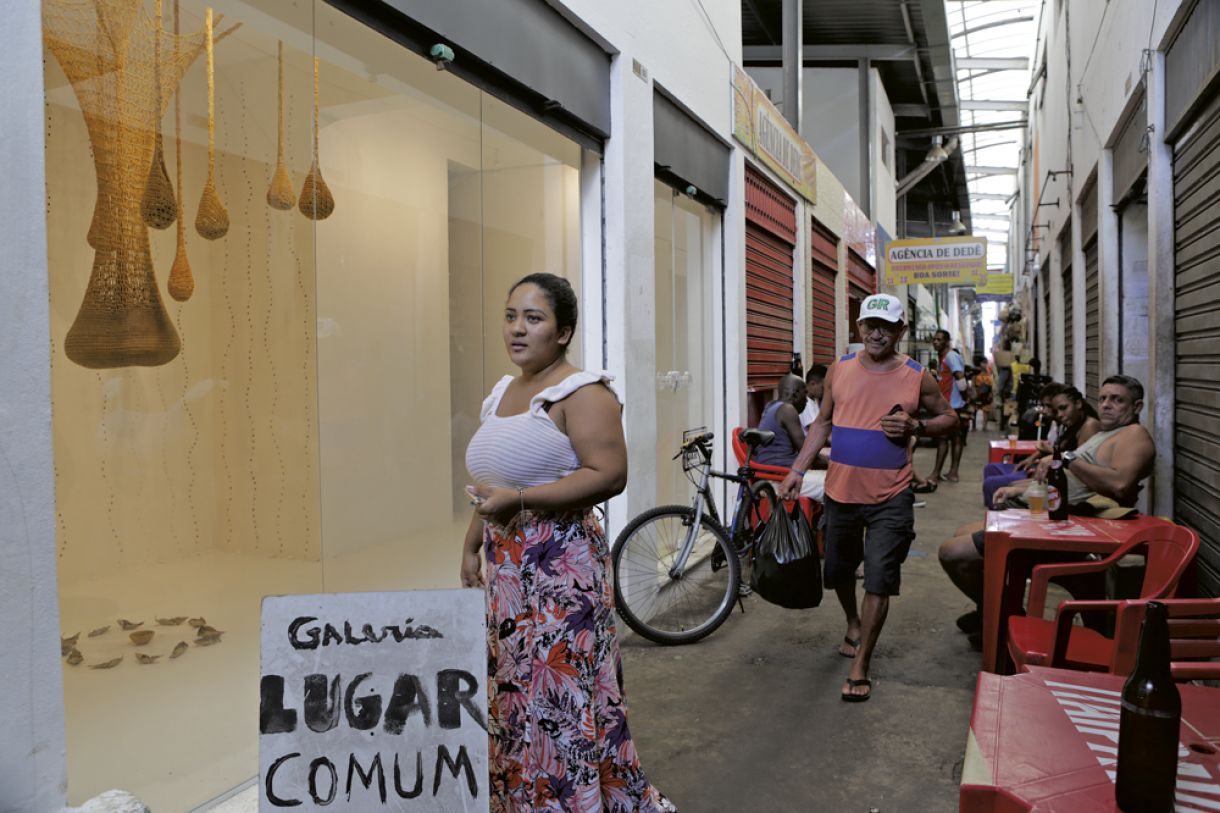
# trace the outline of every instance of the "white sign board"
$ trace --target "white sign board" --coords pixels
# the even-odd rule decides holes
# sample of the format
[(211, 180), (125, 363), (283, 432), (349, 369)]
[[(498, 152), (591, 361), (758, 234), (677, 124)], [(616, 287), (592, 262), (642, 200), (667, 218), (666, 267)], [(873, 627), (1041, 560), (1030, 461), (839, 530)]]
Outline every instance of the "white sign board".
[(292, 808), (294, 813), (321, 809), (351, 811), (487, 811), (489, 807), (485, 615), (482, 589), (446, 590), (267, 597), (262, 606), (260, 709), (260, 813)]

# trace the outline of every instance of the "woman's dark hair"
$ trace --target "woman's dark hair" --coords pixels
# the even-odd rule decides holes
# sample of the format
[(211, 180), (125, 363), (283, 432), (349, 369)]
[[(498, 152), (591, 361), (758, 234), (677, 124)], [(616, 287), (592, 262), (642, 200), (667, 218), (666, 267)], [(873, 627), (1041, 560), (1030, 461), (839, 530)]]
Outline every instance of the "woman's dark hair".
[(1050, 381), (1043, 385), (1037, 397), (1041, 400), (1052, 398), (1063, 393), (1068, 389), (1067, 385), (1054, 381)]
[(562, 331), (565, 327), (572, 328), (572, 335), (563, 347), (564, 353), (574, 337), (578, 319), (578, 301), (572, 286), (566, 279), (547, 272), (538, 272), (527, 275), (516, 282), (509, 290), (509, 295), (519, 287), (526, 284), (536, 285), (547, 298), (548, 303), (555, 315), (558, 329)]
[(1083, 418), (1073, 427), (1061, 427), (1062, 431), (1057, 440), (1056, 447), (1057, 451), (1076, 450), (1078, 443), (1077, 437), (1080, 428), (1087, 418), (1098, 418), (1096, 411), (1085, 399), (1083, 395), (1076, 387), (1066, 386), (1056, 397), (1061, 396), (1083, 406)]

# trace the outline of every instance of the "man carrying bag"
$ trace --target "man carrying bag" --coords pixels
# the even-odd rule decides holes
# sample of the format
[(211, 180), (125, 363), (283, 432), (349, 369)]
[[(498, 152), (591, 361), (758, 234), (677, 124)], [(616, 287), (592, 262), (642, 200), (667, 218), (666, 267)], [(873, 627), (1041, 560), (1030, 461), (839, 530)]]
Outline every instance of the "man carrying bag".
[(823, 590), (820, 559), (812, 530), (798, 503), (794, 502), (790, 512), (777, 503), (760, 536), (752, 570), (751, 585), (756, 593), (766, 601), (788, 609), (804, 609), (817, 607), (822, 602)]

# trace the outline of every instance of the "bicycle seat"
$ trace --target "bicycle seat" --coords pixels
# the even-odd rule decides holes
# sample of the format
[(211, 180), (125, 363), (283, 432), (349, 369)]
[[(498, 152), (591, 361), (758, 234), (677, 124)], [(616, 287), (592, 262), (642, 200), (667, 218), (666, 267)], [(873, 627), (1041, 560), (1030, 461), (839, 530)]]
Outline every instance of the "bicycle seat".
[(762, 430), (755, 428), (742, 430), (739, 434), (741, 441), (752, 447), (769, 445), (775, 437), (775, 433), (771, 431)]

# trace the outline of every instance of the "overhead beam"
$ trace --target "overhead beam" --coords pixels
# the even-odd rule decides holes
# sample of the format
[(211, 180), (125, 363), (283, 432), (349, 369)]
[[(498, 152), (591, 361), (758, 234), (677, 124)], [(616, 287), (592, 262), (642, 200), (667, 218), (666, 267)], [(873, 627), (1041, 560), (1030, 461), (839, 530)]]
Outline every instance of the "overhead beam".
[(997, 27), (1001, 27), (1016, 23), (1025, 22), (1031, 22), (1034, 20), (1033, 16), (1019, 16), (995, 21), (988, 22), (972, 28), (967, 28), (952, 34), (952, 38), (967, 37), (971, 34)]
[(918, 139), (933, 135), (944, 135), (985, 132), (1018, 129), (1024, 129), (1028, 123), (1025, 119), (1013, 121), (972, 125), (929, 128), (914, 130), (903, 130), (896, 135), (901, 139)]
[(992, 220), (997, 221), (1010, 222), (1011, 219), (1009, 215), (992, 214), (972, 213), (972, 220)]
[(967, 174), (983, 175), (1016, 175), (1019, 170), (1015, 167), (992, 166), (976, 165), (966, 165), (965, 170)]
[(930, 117), (929, 109), (927, 105), (919, 104), (900, 104), (892, 104), (892, 111), (895, 117), (918, 118), (922, 118), (926, 119)]
[(961, 100), (960, 106), (962, 110), (971, 111), (1003, 111), (1018, 112), (1027, 110), (1028, 104), (1025, 100)]
[(962, 70), (981, 69), (1012, 70), (1027, 70), (1029, 66), (1029, 58), (998, 58), (976, 57), (966, 57), (955, 60), (957, 69)]
[[(832, 61), (857, 61), (861, 59), (868, 59), (872, 61), (910, 61), (917, 58), (917, 49), (909, 45), (891, 45), (867, 44), (821, 45), (803, 45), (802, 50), (803, 63), (807, 66), (821, 62)], [(743, 47), (743, 61), (748, 65), (754, 63), (782, 63), (782, 46), (764, 46), (752, 45)]]
[(1004, 201), (1006, 202), (1013, 196), (1000, 193), (972, 193), (968, 196), (973, 200)]

